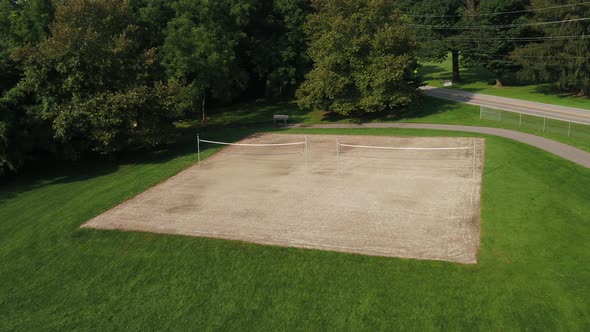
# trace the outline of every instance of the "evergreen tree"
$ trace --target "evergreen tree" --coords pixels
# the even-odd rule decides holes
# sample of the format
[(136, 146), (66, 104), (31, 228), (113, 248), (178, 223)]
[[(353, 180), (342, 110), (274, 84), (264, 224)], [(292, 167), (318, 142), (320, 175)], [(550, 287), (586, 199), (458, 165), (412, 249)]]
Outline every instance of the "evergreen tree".
[(504, 73), (518, 70), (518, 64), (510, 58), (510, 54), (519, 44), (518, 38), (524, 37), (526, 30), (521, 25), (527, 22), (522, 11), (526, 8), (528, 0), (492, 0), (483, 2), (478, 6), (466, 11), (464, 15), (464, 21), (467, 26), (472, 26), (474, 29), (467, 29), (461, 37), (465, 39), (462, 54), (464, 64), (471, 66), (482, 66), (495, 74), (496, 80), (495, 87), (502, 87)]
[(444, 61), (450, 52), (452, 63), (452, 81), (456, 83), (460, 82), (460, 68), (459, 56), (462, 46), (461, 39), (462, 29), (456, 29), (459, 25), (461, 21), (461, 14), (464, 9), (464, 0), (420, 0), (416, 1), (403, 1), (399, 4), (408, 13), (412, 23), (417, 26), (413, 28), (421, 45), (418, 55), (425, 60), (429, 60)]
[[(579, 96), (590, 96), (590, 90), (590, 45), (590, 20), (578, 20), (590, 17), (590, 6), (584, 5), (575, 5), (549, 10), (537, 10), (529, 22), (548, 22), (570, 20), (577, 20), (555, 24), (535, 25), (532, 32), (547, 39), (529, 44), (515, 50), (512, 57), (522, 68), (521, 75), (526, 78), (543, 81), (554, 80), (559, 82), (560, 89), (565, 90), (577, 87)], [(564, 5), (570, 2), (562, 0), (532, 0), (531, 8), (536, 9)]]

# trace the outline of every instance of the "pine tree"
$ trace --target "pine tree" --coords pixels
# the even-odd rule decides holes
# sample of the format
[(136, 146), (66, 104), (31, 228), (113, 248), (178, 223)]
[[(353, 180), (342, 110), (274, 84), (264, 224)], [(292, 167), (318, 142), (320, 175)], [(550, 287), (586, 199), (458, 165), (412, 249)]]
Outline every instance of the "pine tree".
[[(530, 19), (530, 23), (571, 20), (575, 21), (552, 24), (545, 24), (536, 26), (531, 30), (538, 35), (543, 36), (548, 39), (533, 43), (517, 49), (512, 53), (514, 61), (522, 66), (521, 76), (536, 80), (554, 80), (559, 82), (560, 89), (565, 90), (577, 87), (579, 96), (590, 96), (590, 90), (590, 37), (590, 21), (583, 19), (590, 17), (590, 5), (573, 5), (549, 10), (542, 10), (536, 11), (534, 16)], [(534, 9), (539, 9), (568, 4), (570, 1), (558, 0), (533, 0), (530, 6)]]

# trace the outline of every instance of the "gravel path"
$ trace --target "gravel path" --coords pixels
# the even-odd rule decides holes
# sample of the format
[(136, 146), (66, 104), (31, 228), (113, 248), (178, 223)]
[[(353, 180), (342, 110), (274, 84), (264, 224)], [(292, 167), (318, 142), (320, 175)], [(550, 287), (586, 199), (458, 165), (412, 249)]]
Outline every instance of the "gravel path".
[(464, 91), (427, 86), (422, 88), (423, 92), (428, 96), (460, 102), (474, 105), (483, 106), (499, 109), (515, 112), (520, 112), (568, 121), (578, 122), (590, 125), (590, 110), (535, 102), (511, 98), (501, 97)]
[(588, 168), (590, 168), (590, 153), (572, 146), (538, 136), (510, 130), (495, 128), (471, 126), (432, 124), (398, 123), (369, 123), (365, 124), (333, 124), (311, 125), (292, 125), (291, 128), (397, 128), (426, 129), (458, 131), (486, 134), (509, 138), (538, 148), (549, 152)]

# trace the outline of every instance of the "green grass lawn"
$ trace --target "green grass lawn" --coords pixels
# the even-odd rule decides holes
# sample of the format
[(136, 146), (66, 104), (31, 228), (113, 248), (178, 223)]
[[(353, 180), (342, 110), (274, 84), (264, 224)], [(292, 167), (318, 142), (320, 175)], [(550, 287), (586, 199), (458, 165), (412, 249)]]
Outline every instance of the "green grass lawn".
[[(221, 330), (326, 330), (409, 330), (590, 330), (590, 207), (588, 194), (590, 171), (537, 149), (503, 138), (484, 136), (486, 140), (481, 243), (476, 266), (443, 262), (374, 257), (259, 245), (219, 240), (129, 232), (84, 230), (78, 227), (88, 219), (164, 180), (196, 162), (192, 146), (116, 162), (77, 163), (53, 168), (14, 180), (0, 188), (0, 325), (2, 330), (195, 330), (207, 328)], [(311, 134), (430, 135), (468, 136), (464, 133), (416, 130), (375, 129), (323, 130), (297, 129), (286, 132)], [(220, 139), (233, 140), (248, 134), (249, 130), (236, 128), (228, 131), (212, 130), (205, 134)]]
[[(490, 72), (483, 68), (461, 68), (462, 84), (454, 84), (452, 88), (467, 91), (498, 96), (504, 97), (521, 99), (538, 102), (580, 108), (590, 110), (590, 98), (584, 98), (576, 97), (574, 93), (566, 93), (557, 91), (554, 85), (548, 83), (544, 84), (525, 82), (520, 82), (512, 75), (508, 74), (506, 78), (506, 86), (499, 88), (494, 87), (495, 81), (494, 75)], [(442, 80), (451, 80), (452, 74), (452, 66), (450, 56), (444, 62), (440, 63), (432, 62), (424, 63), (420, 71), (427, 83), (433, 86), (442, 87)]]

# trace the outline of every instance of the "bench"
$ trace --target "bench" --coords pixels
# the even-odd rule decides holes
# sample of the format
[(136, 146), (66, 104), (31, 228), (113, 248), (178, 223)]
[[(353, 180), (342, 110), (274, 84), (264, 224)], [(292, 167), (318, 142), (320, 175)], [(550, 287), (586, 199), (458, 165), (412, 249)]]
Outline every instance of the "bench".
[(275, 114), (274, 116), (273, 114), (273, 119), (275, 126), (277, 123), (277, 121), (283, 121), (283, 124), (287, 125), (286, 124), (289, 118), (289, 115), (283, 115)]
[(443, 80), (443, 86), (445, 87), (454, 85), (452, 84), (454, 83), (450, 80)]

